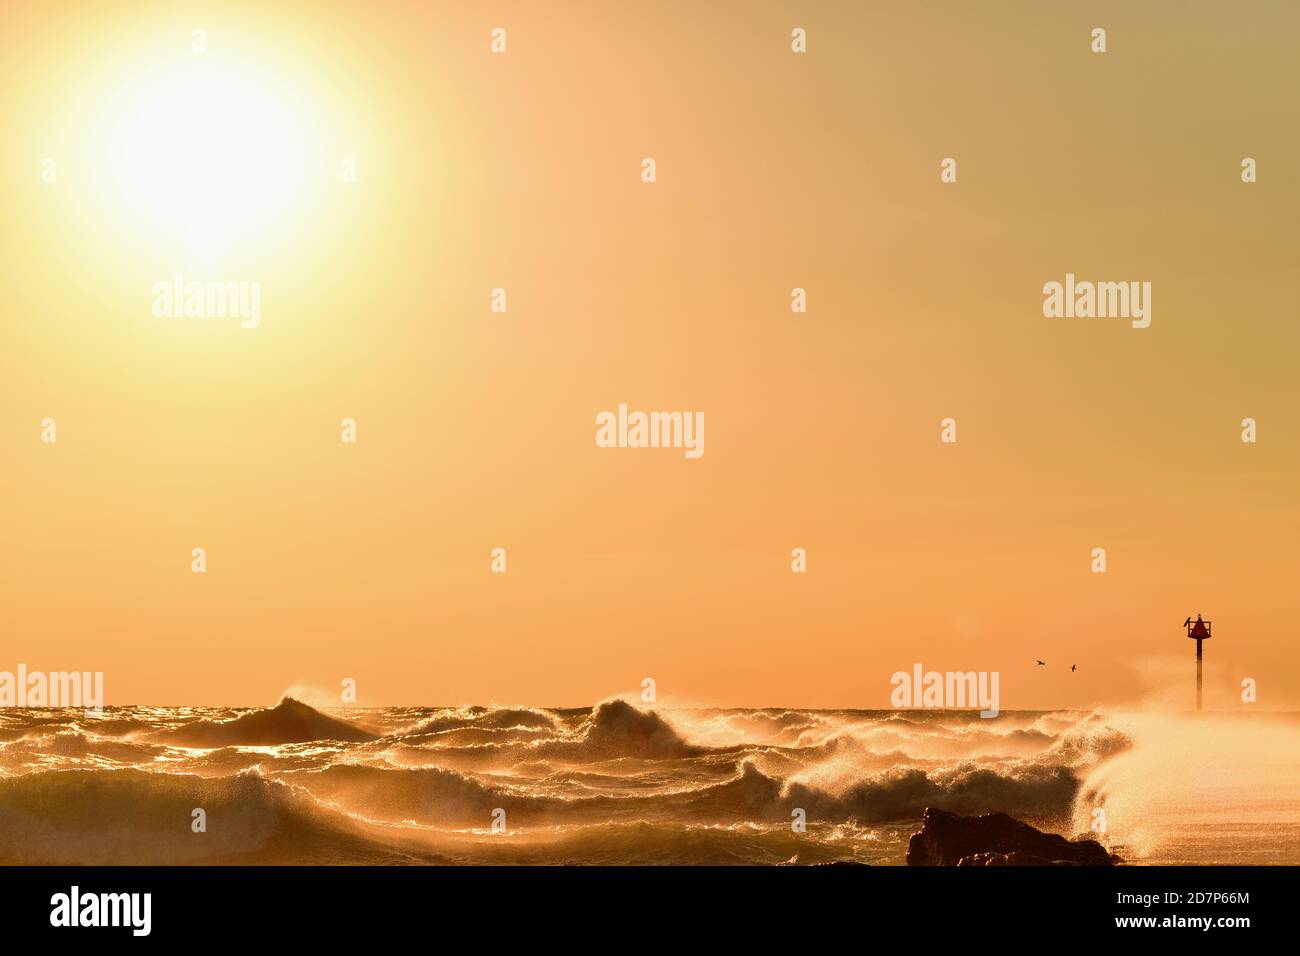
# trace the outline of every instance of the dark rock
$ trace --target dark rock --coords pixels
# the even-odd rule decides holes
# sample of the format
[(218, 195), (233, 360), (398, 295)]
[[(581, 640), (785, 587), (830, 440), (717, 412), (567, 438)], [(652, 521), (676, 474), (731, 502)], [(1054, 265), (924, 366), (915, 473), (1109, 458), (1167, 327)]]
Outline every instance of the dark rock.
[(1089, 838), (1069, 840), (1057, 834), (1045, 833), (1002, 813), (967, 817), (928, 807), (923, 813), (921, 829), (910, 837), (906, 858), (908, 866), (1022, 866), (1067, 865), (1103, 866), (1121, 862), (1099, 843)]

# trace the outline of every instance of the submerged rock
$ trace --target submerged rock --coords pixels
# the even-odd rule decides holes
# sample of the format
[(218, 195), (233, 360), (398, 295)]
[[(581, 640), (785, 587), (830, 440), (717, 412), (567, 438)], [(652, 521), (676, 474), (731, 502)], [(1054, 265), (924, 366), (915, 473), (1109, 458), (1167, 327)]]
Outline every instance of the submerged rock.
[(1120, 862), (1119, 858), (1111, 854), (1098, 842), (1089, 838), (1069, 840), (1062, 836), (1044, 832), (1002, 813), (994, 813), (968, 817), (928, 807), (923, 813), (921, 829), (910, 837), (906, 858), (908, 866), (1030, 866), (1065, 865), (1106, 866)]

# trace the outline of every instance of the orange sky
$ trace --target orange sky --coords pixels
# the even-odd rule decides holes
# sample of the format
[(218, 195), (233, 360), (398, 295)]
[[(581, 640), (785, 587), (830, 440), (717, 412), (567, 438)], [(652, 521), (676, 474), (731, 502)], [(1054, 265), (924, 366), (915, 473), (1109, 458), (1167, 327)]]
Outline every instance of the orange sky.
[[(887, 706), (892, 672), (912, 668), (1000, 670), (1003, 709), (1113, 703), (1191, 673), (1191, 649), (1178, 624), (1191, 612), (1213, 618), (1206, 702), (1233, 707), (1240, 678), (1257, 678), (1262, 709), (1300, 701), (1300, 656), (1290, 632), (1300, 609), (1295, 218), (1300, 198), (1295, 7), (1258, 3), (1224, 15), (1211, 4), (998, 5), (820, 4), (408, 4), (94, 4), (70, 13), (40, 2), (7, 6), (0, 61), (0, 271), (8, 304), (0, 331), (0, 668), (104, 670), (108, 703), (267, 703), (294, 683), (330, 688), (356, 678), (360, 703), (586, 703), (657, 680), (661, 700), (740, 705)], [(199, 260), (170, 216), (117, 182), (105, 147), (140, 87), (192, 66), (191, 29), (207, 30), (206, 70), (239, 70), (311, 145), (292, 187)], [(594, 416), (618, 407), (705, 412), (707, 453), (596, 448)], [(175, 275), (261, 282), (262, 323), (154, 317), (150, 289)], [(1153, 322), (1043, 318), (1041, 286), (1065, 277), (1152, 282)], [(209, 132), (228, 151), (248, 133), (238, 122)], [(808, 549), (808, 574), (790, 573), (791, 548)], [(1089, 52), (1092, 27), (1107, 27), (1109, 52)], [(1258, 159), (1259, 182), (1240, 182), (1241, 157)], [(958, 443), (940, 444), (939, 421), (957, 419)], [(793, 287), (808, 289), (808, 314), (790, 313)], [(939, 183), (944, 156), (958, 159), (958, 182)], [(355, 446), (339, 441), (341, 418), (359, 422)], [(808, 53), (790, 52), (792, 27), (808, 30)], [(1258, 444), (1239, 441), (1245, 416), (1259, 421)], [(490, 53), (492, 27), (507, 28), (507, 53)], [(507, 548), (508, 573), (490, 573), (493, 547)], [(508, 313), (489, 311), (492, 288), (508, 290)], [(190, 573), (193, 547), (207, 549), (208, 573)], [(1094, 547), (1107, 548), (1108, 573), (1090, 573)], [(656, 158), (658, 182), (640, 182), (644, 156)], [(45, 157), (58, 159), (57, 182), (40, 181)], [(57, 443), (40, 442), (44, 418), (57, 420)], [(336, 173), (352, 157), (357, 183)]]

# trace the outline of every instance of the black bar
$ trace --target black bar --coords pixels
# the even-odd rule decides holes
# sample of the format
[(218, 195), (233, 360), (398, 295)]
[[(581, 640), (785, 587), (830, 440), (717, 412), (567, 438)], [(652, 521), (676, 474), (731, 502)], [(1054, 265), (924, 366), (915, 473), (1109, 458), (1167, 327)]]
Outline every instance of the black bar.
[[(8, 931), (92, 944), (112, 939), (120, 944), (271, 941), (333, 943), (351, 939), (376, 945), (381, 934), (418, 939), (428, 933), (432, 948), (448, 947), (452, 928), (471, 946), (474, 940), (536, 942), (548, 934), (565, 946), (594, 931), (657, 937), (706, 929), (720, 940), (763, 939), (789, 930), (820, 935), (847, 931), (865, 941), (891, 932), (919, 931), (925, 941), (948, 939), (986, 945), (1023, 933), (1050, 933), (1056, 942), (1096, 936), (1172, 941), (1194, 935), (1228, 945), (1256, 929), (1276, 934), (1293, 926), (1300, 869), (1287, 867), (874, 867), (833, 865), (814, 867), (636, 867), (586, 868), (406, 867), (0, 868), (0, 914)], [(131, 927), (52, 927), (52, 898), (76, 885), (80, 894), (150, 893), (149, 936), (135, 937)], [(1164, 920), (1246, 920), (1248, 925), (1159, 925)], [(1157, 926), (1117, 925), (1123, 919), (1155, 919)]]

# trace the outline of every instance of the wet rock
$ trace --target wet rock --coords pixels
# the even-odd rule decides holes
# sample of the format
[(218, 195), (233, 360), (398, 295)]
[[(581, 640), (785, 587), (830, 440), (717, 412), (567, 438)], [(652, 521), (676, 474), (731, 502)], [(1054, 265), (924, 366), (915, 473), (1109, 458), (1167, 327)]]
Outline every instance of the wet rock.
[(928, 807), (923, 813), (921, 829), (910, 837), (906, 858), (908, 866), (1031, 866), (1064, 865), (1105, 866), (1121, 862), (1099, 843), (1089, 838), (1069, 840), (1062, 836), (1044, 832), (1002, 813), (996, 813), (967, 817)]

